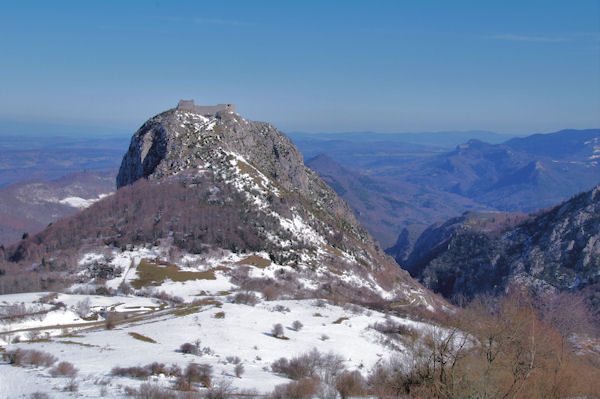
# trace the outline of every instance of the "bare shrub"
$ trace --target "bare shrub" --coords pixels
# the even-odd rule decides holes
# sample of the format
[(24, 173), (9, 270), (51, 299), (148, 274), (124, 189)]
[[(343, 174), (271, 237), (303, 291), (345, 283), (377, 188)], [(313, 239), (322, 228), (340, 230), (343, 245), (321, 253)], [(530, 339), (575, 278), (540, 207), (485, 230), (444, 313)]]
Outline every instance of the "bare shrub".
[(28, 365), (36, 367), (51, 367), (57, 360), (57, 358), (49, 353), (33, 349), (25, 349), (17, 348), (19, 349), (3, 352), (3, 360), (7, 361), (9, 364), (17, 366), (23, 366)]
[(272, 328), (271, 333), (275, 338), (280, 338), (284, 336), (284, 330), (282, 324), (278, 323), (272, 326), (274, 327)]
[(166, 370), (168, 374), (166, 374), (167, 376), (178, 377), (182, 376), (182, 372), (181, 368), (177, 365), (176, 364), (172, 364), (171, 366), (166, 369)]
[(142, 383), (137, 391), (132, 395), (136, 398), (141, 399), (178, 399), (178, 396), (176, 392), (173, 392), (166, 388), (164, 388), (157, 384), (149, 383)]
[(107, 316), (105, 322), (105, 328), (108, 330), (112, 330), (117, 324), (120, 320), (120, 317), (115, 313), (110, 312)]
[(242, 304), (254, 306), (257, 302), (258, 304), (258, 298), (255, 293), (249, 292), (245, 292), (241, 293), (237, 293), (234, 297), (233, 302), (237, 304)]
[(212, 372), (213, 374), (212, 366), (208, 364), (189, 363), (184, 372), (182, 377), (186, 383), (190, 386), (196, 382), (200, 383), (206, 387), (211, 387)]
[(331, 337), (327, 336), (329, 335), (323, 334), (320, 336), (320, 340), (325, 341), (329, 339)]
[(127, 282), (126, 281), (122, 281), (119, 285), (118, 288), (121, 293), (125, 295), (129, 295), (133, 293), (133, 289), (131, 285)]
[(322, 299), (318, 299), (317, 301), (316, 299), (314, 306), (321, 308), (323, 308), (325, 307), (327, 303), (326, 301)]
[(39, 300), (40, 304), (41, 303), (47, 304), (52, 303), (58, 298), (58, 293), (55, 292), (44, 295)]
[(185, 343), (180, 346), (180, 352), (184, 353), (185, 354), (190, 354), (197, 355), (201, 352), (199, 346), (188, 342), (189, 343)]
[(303, 328), (303, 324), (298, 320), (297, 320), (292, 323), (292, 329), (295, 331), (299, 331)]
[(377, 331), (384, 334), (389, 335), (395, 334), (402, 335), (412, 335), (416, 332), (411, 328), (400, 323), (394, 322), (391, 318), (387, 318), (384, 322), (377, 322), (372, 325), (369, 325), (369, 328), (375, 329)]
[(286, 376), (291, 379), (298, 380), (309, 377), (318, 377), (328, 383), (333, 383), (336, 376), (344, 371), (343, 358), (331, 352), (326, 354), (321, 354), (316, 348), (309, 352), (289, 360), (285, 358), (280, 358), (271, 364), (272, 371)]
[(225, 380), (219, 380), (211, 387), (204, 392), (204, 399), (225, 399), (230, 397), (236, 390), (232, 387), (232, 382)]
[(111, 370), (111, 374), (117, 376), (145, 379), (152, 375), (164, 375), (168, 377), (179, 377), (182, 375), (181, 368), (174, 364), (167, 368), (164, 363), (154, 362), (143, 366), (121, 367), (115, 367)]
[(5, 323), (10, 323), (30, 319), (37, 320), (41, 320), (45, 317), (46, 312), (42, 306), (37, 304), (32, 304), (29, 306), (23, 303), (14, 303), (4, 306), (0, 306), (0, 322)]
[[(511, 287), (506, 295), (494, 298), (477, 298), (464, 309), (454, 316), (454, 325), (448, 324), (443, 328), (431, 328), (412, 341), (406, 341), (409, 357), (402, 362), (396, 361), (378, 365), (369, 375), (370, 395), (381, 397), (385, 396), (406, 397), (413, 399), (429, 398), (478, 397), (501, 397), (523, 399), (556, 399), (570, 397), (600, 397), (600, 369), (595, 365), (583, 362), (581, 357), (569, 344), (568, 336), (581, 327), (581, 311), (577, 311), (578, 303), (568, 303), (572, 298), (559, 298), (557, 303), (548, 302), (539, 308), (526, 291)], [(562, 305), (572, 314), (559, 315)]]
[(66, 391), (71, 392), (77, 392), (79, 388), (79, 384), (77, 380), (74, 378), (70, 378), (67, 384), (63, 389)]
[(298, 381), (293, 381), (287, 384), (276, 386), (271, 395), (272, 399), (311, 399), (317, 392), (319, 385), (318, 379), (309, 378), (305, 378)]
[(77, 375), (78, 371), (78, 369), (74, 367), (72, 363), (64, 361), (62, 361), (57, 365), (53, 368), (51, 369), (50, 374), (54, 377), (62, 376), (73, 377)]
[(280, 304), (277, 304), (273, 309), (273, 311), (279, 312), (283, 313), (290, 312), (290, 311), (289, 307), (284, 306)]
[(361, 374), (357, 370), (352, 372), (346, 372), (341, 374), (336, 378), (335, 385), (337, 391), (342, 399), (346, 399), (349, 397), (353, 397), (362, 396), (364, 392), (365, 381)]
[(265, 300), (270, 301), (274, 300), (278, 298), (280, 294), (280, 292), (277, 288), (273, 287), (266, 287), (261, 290)]
[(243, 365), (244, 364), (239, 363), (238, 365), (237, 363), (234, 369), (234, 372), (237, 378), (241, 378), (242, 374), (244, 373), (245, 369)]
[(50, 397), (47, 393), (43, 392), (35, 392), (30, 395), (30, 399), (50, 399)]
[(168, 376), (169, 372), (167, 368), (164, 363), (154, 362), (146, 366), (150, 369), (151, 375), (164, 375)]
[(77, 302), (74, 307), (74, 310), (77, 315), (82, 318), (86, 317), (90, 311), (91, 307), (91, 303), (89, 298), (86, 298), (82, 300)]
[(235, 364), (239, 364), (241, 361), (241, 359), (237, 356), (227, 356), (226, 359), (227, 362), (230, 363)]
[(120, 367), (116, 366), (111, 371), (111, 375), (125, 377), (144, 379), (148, 378), (151, 374), (151, 371), (146, 367), (139, 366), (125, 367)]

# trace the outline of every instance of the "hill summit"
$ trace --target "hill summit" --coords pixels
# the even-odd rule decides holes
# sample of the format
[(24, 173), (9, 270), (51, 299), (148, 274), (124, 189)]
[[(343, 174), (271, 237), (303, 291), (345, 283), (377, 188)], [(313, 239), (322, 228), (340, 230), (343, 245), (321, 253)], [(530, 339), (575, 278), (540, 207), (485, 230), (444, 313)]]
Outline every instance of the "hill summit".
[[(5, 255), (10, 264), (19, 264), (19, 271), (53, 271), (54, 282), (57, 270), (68, 284), (83, 281), (82, 274), (90, 276), (99, 268), (112, 269), (117, 250), (131, 254), (131, 261), (126, 273), (135, 276), (141, 275), (139, 247), (150, 249), (156, 261), (167, 261), (195, 272), (217, 271), (226, 275), (234, 285), (248, 287), (251, 280), (263, 288), (270, 286), (289, 297), (307, 296), (357, 298), (363, 301), (386, 299), (435, 307), (440, 303), (384, 253), (372, 237), (360, 224), (347, 204), (311, 170), (304, 166), (302, 155), (289, 139), (268, 123), (249, 121), (229, 109), (203, 115), (193, 110), (178, 107), (152, 117), (134, 134), (117, 176), (118, 192), (74, 216), (63, 220), (7, 249)], [(51, 282), (42, 272), (42, 289)], [(248, 270), (248, 266), (258, 266), (260, 271)], [(99, 261), (97, 254), (105, 254)]]

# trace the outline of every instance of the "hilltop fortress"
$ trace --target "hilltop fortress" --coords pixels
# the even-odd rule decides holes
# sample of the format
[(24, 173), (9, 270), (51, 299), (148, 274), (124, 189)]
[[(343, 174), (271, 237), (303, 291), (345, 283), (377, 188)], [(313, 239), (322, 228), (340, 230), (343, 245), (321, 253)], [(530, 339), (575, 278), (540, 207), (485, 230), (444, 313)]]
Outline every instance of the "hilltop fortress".
[(181, 100), (178, 102), (177, 109), (180, 110), (197, 113), (203, 115), (215, 115), (219, 112), (226, 111), (230, 111), (235, 112), (235, 104), (218, 104), (215, 106), (203, 106), (195, 105), (193, 98), (192, 100)]

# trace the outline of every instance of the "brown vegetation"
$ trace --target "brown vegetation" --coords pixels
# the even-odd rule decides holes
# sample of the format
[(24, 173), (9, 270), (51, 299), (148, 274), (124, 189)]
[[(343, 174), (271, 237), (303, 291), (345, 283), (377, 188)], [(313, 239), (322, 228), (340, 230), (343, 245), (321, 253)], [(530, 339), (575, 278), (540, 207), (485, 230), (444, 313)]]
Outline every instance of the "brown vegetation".
[(141, 341), (151, 343), (156, 343), (156, 341), (151, 338), (135, 332), (129, 332), (128, 334), (134, 338)]
[(71, 362), (61, 361), (60, 363), (53, 368), (50, 372), (50, 373), (53, 377), (62, 376), (70, 377), (74, 377), (77, 375), (78, 371)]
[(164, 375), (170, 377), (182, 377), (182, 372), (180, 367), (174, 364), (168, 367), (161, 363), (156, 362), (143, 366), (121, 367), (114, 367), (111, 371), (111, 375), (118, 376), (145, 379), (152, 375)]
[(57, 360), (57, 358), (49, 353), (33, 349), (24, 349), (18, 348), (18, 349), (7, 351), (2, 353), (3, 360), (14, 366), (27, 366), (27, 365), (35, 367), (51, 367)]
[[(570, 339), (583, 325), (579, 316), (586, 316), (573, 310), (579, 305), (571, 303), (562, 310), (555, 306), (550, 314), (539, 306), (529, 295), (518, 289), (512, 289), (509, 294), (498, 299), (478, 298), (460, 312), (454, 323), (442, 328), (433, 328), (417, 340), (406, 340), (411, 356), (409, 364), (393, 360), (372, 370), (369, 379), (371, 393), (377, 396), (394, 395), (409, 398), (436, 398), (443, 399), (473, 397), (482, 398), (532, 398), (597, 397), (600, 393), (600, 369), (585, 358), (577, 355), (571, 346)], [(561, 303), (569, 300), (562, 298)]]

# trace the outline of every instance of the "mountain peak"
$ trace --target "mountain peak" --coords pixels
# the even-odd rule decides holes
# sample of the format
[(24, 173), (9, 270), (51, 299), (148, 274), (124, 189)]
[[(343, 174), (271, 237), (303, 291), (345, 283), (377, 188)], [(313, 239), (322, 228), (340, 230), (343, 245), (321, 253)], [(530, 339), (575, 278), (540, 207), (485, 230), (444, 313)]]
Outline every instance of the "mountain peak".
[(278, 177), (278, 181), (288, 190), (307, 189), (307, 181), (297, 173), (295, 166), (303, 164), (302, 156), (289, 139), (268, 123), (249, 121), (232, 112), (217, 112), (213, 115), (205, 115), (178, 107), (162, 113), (150, 119), (133, 135), (128, 152), (123, 159), (117, 179), (117, 188), (130, 184), (143, 177), (153, 180), (176, 174), (186, 169), (203, 168), (229, 152), (238, 154), (256, 166), (270, 177)]
[[(143, 246), (169, 252), (171, 247), (188, 254), (218, 252), (220, 257), (210, 262), (229, 262), (220, 258), (229, 255), (260, 258), (273, 264), (264, 274), (271, 284), (282, 285), (273, 277), (285, 275), (308, 284), (292, 284), (285, 294), (291, 297), (316, 295), (375, 300), (382, 297), (405, 301), (417, 294), (417, 302), (435, 307), (441, 303), (408, 276), (380, 247), (356, 218), (351, 209), (317, 174), (304, 165), (302, 155), (289, 139), (270, 124), (248, 120), (228, 109), (206, 114), (185, 104), (150, 118), (134, 134), (117, 176), (118, 193), (69, 219), (58, 222), (34, 236), (8, 249), (6, 258), (12, 262), (40, 262), (44, 257), (76, 271), (83, 266), (80, 260), (89, 255), (90, 248), (96, 252)], [(54, 255), (57, 248), (79, 251), (66, 260)], [(231, 270), (232, 283), (239, 276)], [(66, 240), (65, 235), (78, 238)]]

